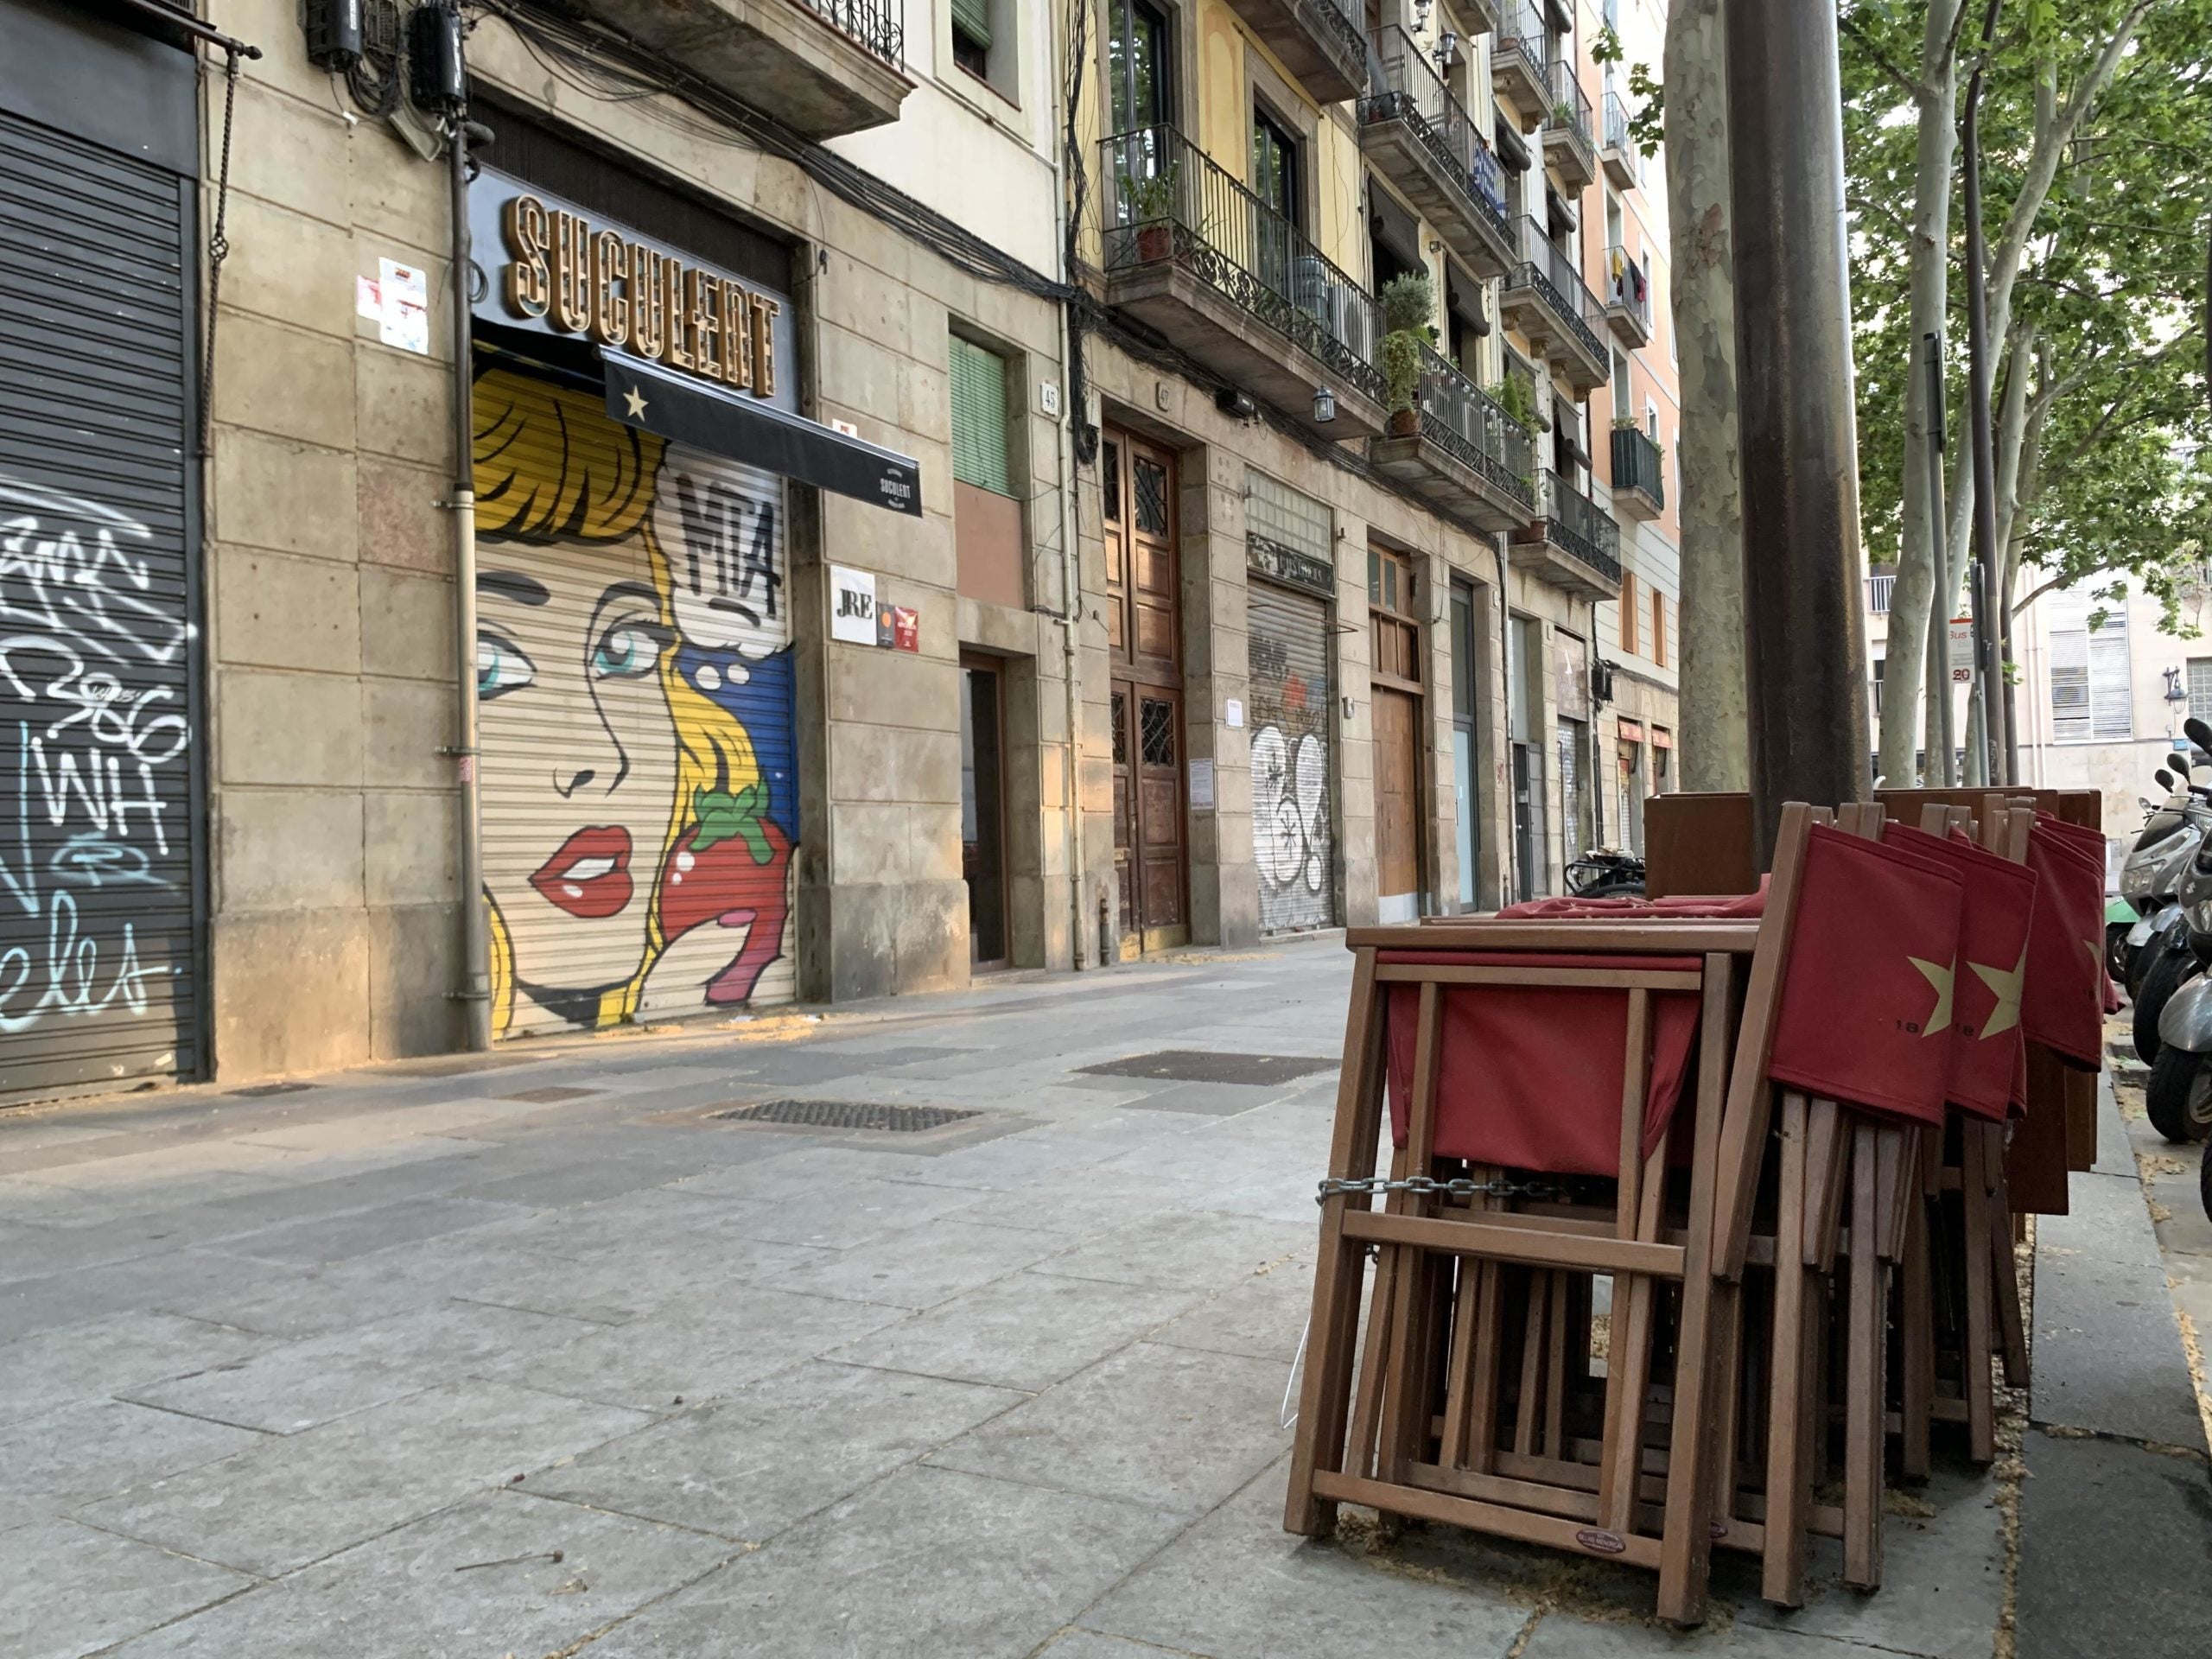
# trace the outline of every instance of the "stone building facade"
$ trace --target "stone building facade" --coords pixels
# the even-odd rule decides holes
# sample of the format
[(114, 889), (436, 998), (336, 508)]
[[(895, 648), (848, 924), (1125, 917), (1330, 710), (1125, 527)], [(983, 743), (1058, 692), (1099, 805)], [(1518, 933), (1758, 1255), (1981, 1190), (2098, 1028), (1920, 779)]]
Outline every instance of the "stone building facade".
[[(0, 162), (45, 194), (11, 245), (75, 306), (0, 442), (11, 547), (10, 788), (26, 825), (1, 947), (22, 974), (0, 1003), (0, 1099), (180, 1079), (251, 1080), (565, 1032), (959, 986), (991, 968), (1090, 969), (1146, 952), (1480, 907), (1551, 889), (1604, 823), (1582, 758), (1600, 749), (1604, 661), (1637, 658), (1610, 613), (1622, 593), (1621, 482), (1588, 434), (1613, 334), (1586, 276), (1613, 274), (1578, 204), (1600, 169), (1601, 118), (1562, 91), (1594, 77), (1595, 16), (1506, 16), (1478, 0), (1354, 16), (1331, 0), (1099, 0), (1094, 10), (869, 0), (461, 7), (471, 136), (469, 356), (456, 365), (455, 214), (435, 59), (409, 56), (429, 0), (371, 1), (363, 39), (334, 58), (298, 0), (0, 0), (16, 68), (0, 70)], [(1433, 279), (1416, 377), (1392, 396), (1377, 290), (1408, 270)], [(134, 273), (160, 353), (120, 353), (81, 270)], [(54, 590), (102, 573), (131, 589), (60, 625)], [(72, 128), (69, 103), (119, 108)]]

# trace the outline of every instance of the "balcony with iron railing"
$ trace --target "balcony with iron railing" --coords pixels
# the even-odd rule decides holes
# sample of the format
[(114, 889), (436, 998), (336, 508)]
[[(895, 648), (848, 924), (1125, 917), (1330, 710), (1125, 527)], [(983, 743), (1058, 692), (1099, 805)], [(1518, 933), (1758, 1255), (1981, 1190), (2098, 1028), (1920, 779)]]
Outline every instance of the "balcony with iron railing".
[(1415, 409), (1394, 415), (1389, 435), (1371, 442), (1369, 458), (1378, 468), (1407, 486), (1437, 511), (1485, 534), (1519, 529), (1529, 524), (1535, 506), (1530, 435), (1505, 408), (1442, 355), (1425, 347), (1421, 387)]
[(1392, 28), (1372, 37), (1371, 85), (1357, 105), (1363, 150), (1414, 208), (1428, 219), (1446, 245), (1478, 280), (1502, 276), (1513, 261), (1514, 245), (1502, 165), (1420, 42), (1402, 29)]
[(661, 0), (594, 0), (594, 14), (642, 44), (677, 59), (690, 73), (810, 139), (821, 140), (893, 123), (912, 84), (904, 73), (904, 0), (695, 0), (676, 6)]
[(1605, 511), (1554, 471), (1543, 473), (1539, 516), (1521, 530), (1509, 543), (1509, 560), (1513, 565), (1533, 571), (1541, 580), (1576, 596), (1600, 600), (1618, 599), (1621, 586), (1618, 524)]
[(1319, 105), (1328, 105), (1361, 95), (1368, 81), (1367, 29), (1357, 0), (1226, 0), (1230, 7)]
[(1149, 325), (1195, 359), (1330, 439), (1371, 436), (1385, 424), (1384, 387), (1375, 359), (1380, 318), (1374, 297), (1325, 257), (1291, 220), (1276, 212), (1172, 127), (1161, 124), (1104, 140), (1100, 177), (1106, 302)]
[(1493, 91), (1525, 124), (1542, 120), (1549, 114), (1553, 102), (1550, 92), (1550, 41), (1541, 10), (1532, 0), (1500, 0), (1497, 26), (1492, 35), (1491, 64)]
[(1895, 574), (1869, 575), (1866, 578), (1869, 613), (1874, 615), (1886, 615), (1891, 609), (1892, 592), (1896, 579)]
[(1663, 516), (1665, 503), (1663, 475), (1665, 456), (1656, 441), (1641, 429), (1632, 426), (1615, 426), (1611, 435), (1611, 500), (1615, 508), (1628, 516), (1645, 521)]
[(1541, 137), (1546, 163), (1571, 196), (1589, 186), (1598, 175), (1598, 161), (1591, 101), (1579, 83), (1572, 57), (1554, 58), (1548, 67), (1549, 108), (1542, 126)]
[(1525, 216), (1517, 222), (1520, 258), (1506, 276), (1499, 305), (1506, 321), (1526, 335), (1533, 346), (1584, 394), (1606, 381), (1610, 370), (1610, 348), (1606, 342), (1607, 322), (1604, 308), (1582, 280), (1573, 256), (1552, 242), (1542, 222)]
[(1624, 191), (1637, 188), (1640, 183), (1641, 157), (1630, 130), (1630, 116), (1626, 105), (1617, 92), (1607, 92), (1603, 99), (1603, 135), (1600, 158), (1606, 175), (1618, 189)]
[(1652, 334), (1650, 283), (1646, 267), (1630, 257), (1624, 247), (1615, 245), (1605, 250), (1604, 273), (1605, 313), (1615, 334), (1633, 348), (1648, 344)]

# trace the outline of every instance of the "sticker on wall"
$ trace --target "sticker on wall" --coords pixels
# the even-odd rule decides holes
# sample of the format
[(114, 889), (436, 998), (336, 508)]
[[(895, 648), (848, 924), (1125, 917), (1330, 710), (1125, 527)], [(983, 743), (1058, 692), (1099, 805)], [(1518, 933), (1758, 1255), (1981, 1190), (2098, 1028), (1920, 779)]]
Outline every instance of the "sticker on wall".
[(1244, 704), (1240, 699), (1230, 698), (1224, 702), (1224, 724), (1230, 728), (1241, 728), (1244, 724)]
[(893, 648), (903, 652), (918, 653), (919, 647), (919, 622), (918, 610), (905, 607), (893, 607), (890, 610)]
[(419, 354), (428, 354), (430, 346), (427, 278), (421, 269), (402, 265), (390, 259), (380, 259), (378, 277), (356, 276), (357, 315), (377, 323), (381, 343)]
[(874, 574), (834, 565), (830, 568), (831, 637), (834, 640), (873, 646), (878, 643), (878, 624)]

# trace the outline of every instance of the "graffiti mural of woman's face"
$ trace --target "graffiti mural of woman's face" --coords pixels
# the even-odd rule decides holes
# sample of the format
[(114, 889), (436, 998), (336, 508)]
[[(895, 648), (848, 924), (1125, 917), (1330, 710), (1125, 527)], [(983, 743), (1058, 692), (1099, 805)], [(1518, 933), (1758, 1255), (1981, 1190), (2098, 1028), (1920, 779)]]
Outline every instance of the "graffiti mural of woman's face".
[(478, 672), (486, 885), (508, 929), (517, 991), (568, 1019), (591, 1024), (599, 995), (634, 977), (646, 957), (648, 917), (677, 791), (677, 737), (659, 666), (675, 642), (652, 581), (652, 559), (640, 533), (600, 543), (486, 547), (479, 579)]

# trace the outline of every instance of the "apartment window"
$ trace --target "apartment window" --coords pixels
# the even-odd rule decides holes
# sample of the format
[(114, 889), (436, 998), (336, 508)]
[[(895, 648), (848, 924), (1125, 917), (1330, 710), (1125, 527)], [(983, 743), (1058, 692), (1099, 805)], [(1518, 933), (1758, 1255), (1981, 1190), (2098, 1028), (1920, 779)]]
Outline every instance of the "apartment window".
[(1633, 406), (1630, 360), (1626, 354), (1616, 348), (1612, 353), (1612, 378), (1611, 395), (1612, 414), (1616, 421), (1625, 418), (1632, 418), (1630, 412)]
[(1872, 660), (1871, 682), (1874, 720), (1878, 723), (1882, 707), (1885, 658), (1877, 658)]
[(1009, 385), (1016, 384), (1009, 359), (956, 334), (949, 341), (957, 591), (964, 596), (996, 605), (1026, 608), (1028, 601), (1022, 505), (1016, 489), (1019, 407), (1009, 396)]
[(1006, 358), (956, 335), (950, 341), (954, 471), (956, 479), (1002, 495), (1014, 494), (1011, 480)]
[[(2084, 594), (2059, 593), (2045, 601), (2050, 645), (2050, 688), (2054, 741), (2127, 741), (2133, 734), (2132, 683), (2125, 601), (2095, 601)], [(2095, 627), (2090, 626), (2091, 613), (2100, 607), (2105, 612)]]
[(1171, 124), (1170, 27), (1165, 13), (1141, 0), (1108, 0), (1107, 75), (1113, 134), (1127, 133), (1156, 124)]
[(1251, 188), (1262, 202), (1294, 226), (1300, 222), (1297, 142), (1286, 128), (1264, 111), (1255, 106), (1253, 124)]
[(991, 34), (988, 0), (951, 0), (952, 49), (956, 64), (978, 78), (988, 79)]
[(1634, 655), (1638, 652), (1638, 601), (1636, 579), (1632, 572), (1624, 572), (1622, 580), (1622, 589), (1618, 601), (1621, 649), (1624, 654)]
[(1662, 593), (1654, 588), (1650, 595), (1651, 657), (1656, 665), (1662, 667), (1667, 666), (1666, 601)]
[(2187, 662), (2187, 687), (2190, 714), (2202, 719), (2212, 720), (2212, 658), (2191, 658)]

